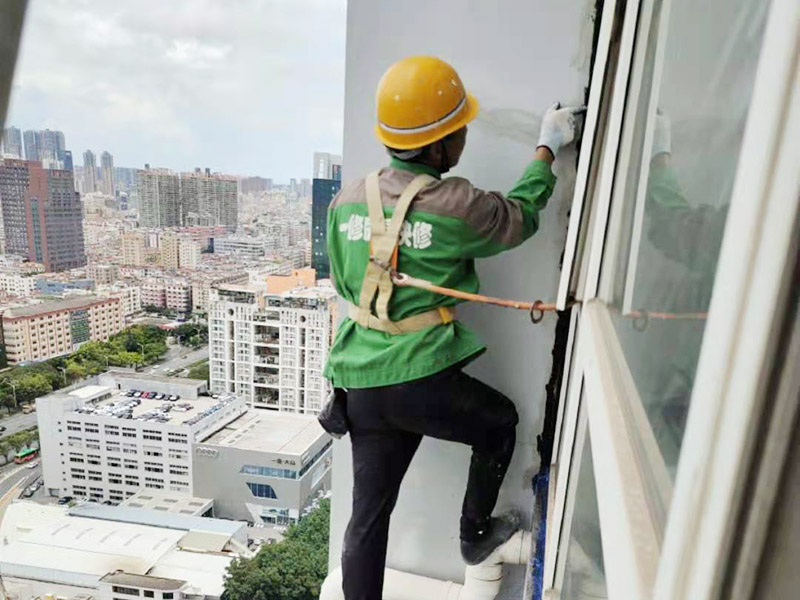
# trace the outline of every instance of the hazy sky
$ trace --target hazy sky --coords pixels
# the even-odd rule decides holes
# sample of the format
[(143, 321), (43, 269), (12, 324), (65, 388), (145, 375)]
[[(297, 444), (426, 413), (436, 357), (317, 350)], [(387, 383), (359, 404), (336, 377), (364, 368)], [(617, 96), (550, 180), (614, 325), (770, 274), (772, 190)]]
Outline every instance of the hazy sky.
[(30, 0), (7, 123), (25, 129), (62, 129), (76, 164), (82, 164), (83, 150), (111, 151), (117, 166), (142, 167), (144, 163), (180, 170), (206, 166), (215, 171), (266, 176), (282, 183), (292, 177), (311, 177), (313, 151), (341, 152), (344, 82), (345, 0)]

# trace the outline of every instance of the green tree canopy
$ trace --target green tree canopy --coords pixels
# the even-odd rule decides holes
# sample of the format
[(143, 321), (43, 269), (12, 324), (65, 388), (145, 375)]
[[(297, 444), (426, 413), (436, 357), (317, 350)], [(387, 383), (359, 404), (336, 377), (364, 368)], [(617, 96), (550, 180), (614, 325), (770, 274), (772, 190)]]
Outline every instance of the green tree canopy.
[(284, 540), (278, 544), (266, 545), (251, 559), (240, 558), (233, 561), (228, 569), (223, 596), (225, 600), (317, 600), (327, 572), (330, 512), (330, 500), (324, 500), (318, 509), (289, 530)]

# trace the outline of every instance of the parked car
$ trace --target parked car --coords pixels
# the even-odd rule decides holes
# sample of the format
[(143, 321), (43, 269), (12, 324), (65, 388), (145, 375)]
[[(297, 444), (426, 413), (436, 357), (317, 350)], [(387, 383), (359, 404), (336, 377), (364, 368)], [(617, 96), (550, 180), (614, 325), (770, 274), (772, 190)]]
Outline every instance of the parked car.
[(7, 428), (4, 426), (0, 425), (0, 433), (5, 432)]
[(58, 505), (65, 505), (72, 501), (74, 499), (70, 496), (66, 496), (59, 498), (57, 502)]
[(24, 490), (23, 495), (23, 497), (28, 498), (32, 497), (36, 490), (36, 489), (32, 487), (28, 487)]
[(147, 397), (150, 399), (151, 399), (155, 398), (156, 394), (156, 392), (149, 392)]
[(181, 398), (180, 397), (179, 395), (170, 395), (169, 398), (170, 401), (176, 401)]
[(143, 393), (139, 391), (135, 391), (137, 392), (134, 392), (133, 397), (134, 397), (138, 398), (142, 396)]
[(159, 393), (155, 396), (156, 401), (157, 400), (161, 400), (165, 398), (165, 394)]

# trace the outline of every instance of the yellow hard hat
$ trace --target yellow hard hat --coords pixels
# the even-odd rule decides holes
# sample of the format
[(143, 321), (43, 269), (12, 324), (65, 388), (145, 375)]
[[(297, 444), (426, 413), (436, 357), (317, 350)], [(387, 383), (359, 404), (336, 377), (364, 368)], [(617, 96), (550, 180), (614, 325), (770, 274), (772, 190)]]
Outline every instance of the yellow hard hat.
[(415, 56), (403, 59), (390, 66), (379, 82), (376, 94), (377, 114), (376, 135), (383, 144), (391, 148), (405, 150), (420, 148), (441, 139), (462, 127), (475, 118), (479, 107), (477, 100), (466, 91), (455, 69), (447, 63), (435, 57)]

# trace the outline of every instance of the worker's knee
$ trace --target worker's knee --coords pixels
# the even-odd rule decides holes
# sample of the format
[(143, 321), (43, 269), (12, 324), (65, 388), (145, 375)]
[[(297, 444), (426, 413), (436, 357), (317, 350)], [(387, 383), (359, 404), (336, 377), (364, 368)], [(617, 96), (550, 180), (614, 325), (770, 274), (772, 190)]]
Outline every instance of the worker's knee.
[(496, 417), (499, 427), (507, 429), (515, 429), (519, 422), (519, 416), (515, 405), (511, 400), (504, 396), (498, 404)]

